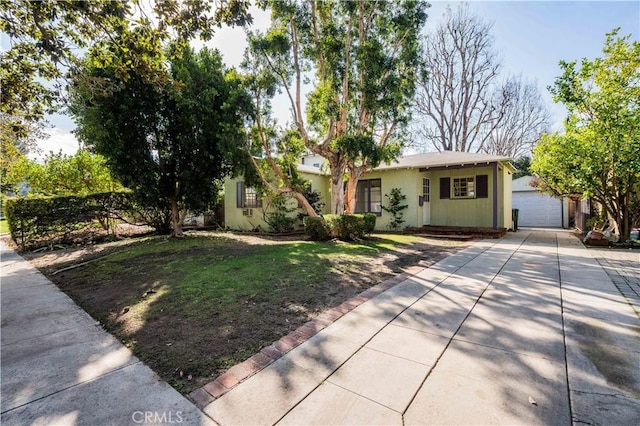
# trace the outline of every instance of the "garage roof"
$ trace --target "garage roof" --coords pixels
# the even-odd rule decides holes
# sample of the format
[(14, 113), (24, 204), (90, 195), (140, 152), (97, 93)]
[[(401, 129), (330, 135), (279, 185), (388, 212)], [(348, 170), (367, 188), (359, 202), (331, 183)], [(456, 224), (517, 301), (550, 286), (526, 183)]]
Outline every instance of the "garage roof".
[(512, 183), (512, 192), (534, 192), (538, 190), (529, 184), (534, 180), (534, 176), (524, 176), (517, 179), (514, 179)]

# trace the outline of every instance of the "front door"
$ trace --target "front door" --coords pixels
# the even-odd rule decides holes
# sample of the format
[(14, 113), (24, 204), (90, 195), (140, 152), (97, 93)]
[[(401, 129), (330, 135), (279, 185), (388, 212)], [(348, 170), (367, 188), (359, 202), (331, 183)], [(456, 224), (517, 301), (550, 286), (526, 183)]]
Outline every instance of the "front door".
[(430, 225), (430, 178), (423, 178), (422, 192), (423, 198), (423, 225)]

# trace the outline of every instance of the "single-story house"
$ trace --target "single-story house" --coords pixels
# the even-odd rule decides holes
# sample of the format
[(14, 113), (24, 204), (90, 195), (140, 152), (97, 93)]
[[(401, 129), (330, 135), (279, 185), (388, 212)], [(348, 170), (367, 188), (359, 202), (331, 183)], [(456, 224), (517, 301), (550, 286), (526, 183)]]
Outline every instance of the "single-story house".
[(536, 179), (532, 176), (523, 176), (513, 181), (513, 208), (519, 210), (518, 227), (566, 228), (569, 228), (570, 212), (571, 206), (567, 198), (558, 198), (539, 192), (533, 184)]
[[(394, 188), (399, 188), (407, 197), (405, 201), (408, 206), (403, 212), (404, 225), (412, 227), (433, 226), (499, 228), (512, 229), (512, 175), (515, 170), (510, 158), (476, 153), (440, 152), (404, 156), (389, 164), (384, 164), (364, 174), (357, 184), (356, 213), (370, 212), (379, 216), (376, 225), (377, 230), (387, 230), (393, 216), (381, 208), (389, 203), (385, 196)], [(258, 197), (254, 189), (245, 186), (240, 176), (225, 183), (225, 227), (239, 230), (268, 229), (268, 225), (264, 222), (262, 212), (268, 203)], [(312, 190), (318, 191), (326, 204), (323, 213), (330, 213), (329, 175), (324, 169), (300, 163), (298, 170), (303, 177), (310, 181)]]

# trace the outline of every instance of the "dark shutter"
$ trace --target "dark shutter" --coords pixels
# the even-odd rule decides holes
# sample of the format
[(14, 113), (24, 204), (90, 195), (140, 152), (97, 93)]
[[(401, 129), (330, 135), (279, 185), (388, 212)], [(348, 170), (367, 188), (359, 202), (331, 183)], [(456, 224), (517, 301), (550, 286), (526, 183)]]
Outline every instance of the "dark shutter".
[(451, 178), (448, 177), (444, 178), (440, 178), (440, 199), (449, 199), (450, 197), (450, 179)]
[(488, 175), (479, 175), (477, 176), (476, 177), (476, 198), (488, 198)]
[(244, 184), (241, 180), (240, 182), (237, 182), (236, 189), (236, 193), (237, 207), (239, 208), (243, 208), (244, 206)]

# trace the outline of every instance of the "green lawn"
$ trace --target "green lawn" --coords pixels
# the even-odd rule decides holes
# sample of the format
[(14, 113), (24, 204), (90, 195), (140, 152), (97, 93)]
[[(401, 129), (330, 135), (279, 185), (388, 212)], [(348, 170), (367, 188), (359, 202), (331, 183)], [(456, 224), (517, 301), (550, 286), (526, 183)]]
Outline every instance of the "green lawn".
[(6, 219), (2, 219), (1, 221), (0, 219), (0, 234), (9, 233), (9, 228), (8, 223)]
[[(166, 380), (185, 393), (205, 383), (232, 365), (241, 361), (311, 319), (321, 311), (336, 306), (397, 272), (404, 265), (414, 263), (421, 258), (457, 250), (461, 243), (429, 241), (419, 237), (399, 235), (382, 235), (367, 241), (357, 243), (290, 241), (276, 244), (267, 240), (252, 244), (232, 239), (206, 236), (194, 236), (178, 239), (155, 238), (122, 248), (85, 266), (52, 275), (55, 265), (48, 269), (50, 277), (85, 309), (102, 323)], [(419, 259), (415, 250), (419, 250), (422, 255)]]

